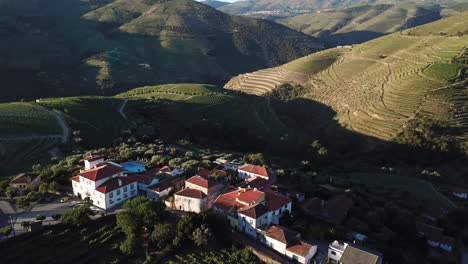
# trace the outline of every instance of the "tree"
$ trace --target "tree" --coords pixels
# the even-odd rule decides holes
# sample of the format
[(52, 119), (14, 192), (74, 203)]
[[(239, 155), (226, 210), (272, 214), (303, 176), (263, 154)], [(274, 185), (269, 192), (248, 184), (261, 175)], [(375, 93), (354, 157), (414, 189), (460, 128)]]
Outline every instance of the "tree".
[(55, 214), (51, 216), (52, 219), (57, 221), (58, 220), (62, 218), (62, 215), (60, 214)]
[(18, 206), (22, 208), (25, 208), (29, 206), (30, 202), (30, 200), (26, 197), (22, 197), (18, 199)]
[(63, 223), (67, 225), (78, 227), (82, 226), (89, 222), (90, 220), (89, 216), (93, 214), (91, 210), (88, 205), (81, 205), (81, 206), (65, 212), (62, 218), (62, 223)]
[(165, 204), (161, 202), (155, 202), (145, 197), (138, 197), (126, 202), (123, 207), (123, 210), (117, 213), (117, 226), (125, 233), (127, 238), (121, 245), (121, 249), (123, 252), (128, 254), (132, 252), (136, 243), (136, 234), (144, 228), (152, 228), (160, 219), (165, 209)]
[(13, 227), (11, 226), (7, 226), (0, 229), (0, 235), (2, 235), (6, 237), (8, 237), (11, 233), (13, 231)]
[(151, 235), (151, 239), (155, 245), (158, 249), (162, 249), (171, 243), (174, 239), (176, 235), (176, 233), (174, 227), (170, 224), (157, 224), (154, 228), (154, 230)]
[(39, 192), (43, 194), (45, 194), (47, 191), (48, 193), (49, 185), (48, 183), (43, 183), (41, 184), (40, 184), (39, 188)]
[(195, 229), (193, 233), (191, 238), (194, 243), (199, 246), (206, 245), (207, 245), (210, 240), (213, 236), (213, 235), (210, 229), (205, 225), (201, 225), (200, 227)]
[(6, 191), (5, 193), (7, 197), (11, 199), (15, 196), (15, 192), (14, 191), (11, 187), (7, 187)]
[(46, 219), (46, 216), (43, 214), (38, 214), (35, 216), (35, 220), (38, 221), (42, 221)]
[(21, 226), (22, 226), (24, 230), (28, 230), (31, 225), (32, 224), (28, 221), (23, 221), (22, 223), (21, 221)]
[(48, 187), (48, 191), (51, 193), (56, 193), (57, 191), (57, 184), (58, 186), (57, 182), (54, 181), (50, 183)]

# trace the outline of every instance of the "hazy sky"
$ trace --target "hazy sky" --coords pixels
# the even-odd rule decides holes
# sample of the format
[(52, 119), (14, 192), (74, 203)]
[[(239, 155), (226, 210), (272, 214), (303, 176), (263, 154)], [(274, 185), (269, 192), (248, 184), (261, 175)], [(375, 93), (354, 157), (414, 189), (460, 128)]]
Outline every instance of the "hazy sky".
[[(242, 0), (217, 0), (220, 1), (233, 3), (232, 2), (240, 1)], [(203, 0), (196, 0), (199, 1), (205, 1)]]

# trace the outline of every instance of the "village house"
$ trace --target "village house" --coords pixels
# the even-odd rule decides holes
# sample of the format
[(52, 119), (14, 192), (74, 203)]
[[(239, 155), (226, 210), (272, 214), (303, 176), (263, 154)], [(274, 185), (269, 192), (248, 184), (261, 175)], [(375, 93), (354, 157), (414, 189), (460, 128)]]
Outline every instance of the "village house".
[(186, 180), (185, 181), (185, 188), (182, 190), (174, 194), (174, 200), (175, 208), (179, 210), (199, 213), (211, 208), (214, 201), (221, 191), (222, 185), (215, 182), (202, 177), (196, 175)]
[(328, 251), (328, 263), (331, 264), (382, 264), (383, 260), (383, 255), (379, 252), (371, 250), (355, 244), (338, 241), (336, 240), (329, 244)]
[(250, 164), (246, 164), (238, 168), (238, 177), (241, 179), (245, 179), (243, 180), (253, 177), (258, 177), (263, 178), (271, 182), (271, 183), (275, 183), (276, 181), (276, 173), (270, 169), (263, 167)]
[(238, 168), (242, 166), (242, 164), (234, 160), (235, 161), (231, 161), (224, 159), (216, 159), (215, 163), (223, 167), (223, 169), (227, 170), (231, 170), (234, 171), (238, 170)]
[(340, 195), (331, 198), (327, 201), (321, 200), (320, 198), (316, 197), (308, 199), (302, 203), (301, 207), (303, 211), (307, 214), (315, 216), (327, 222), (337, 225), (341, 224), (341, 223), (347, 215), (348, 211), (352, 208), (354, 204), (352, 200), (344, 195)]
[(151, 169), (143, 172), (130, 172), (128, 173), (128, 177), (135, 180), (138, 184), (138, 189), (143, 192), (146, 193), (149, 186), (155, 185), (156, 184), (160, 181), (160, 177), (158, 175), (159, 170), (160, 169), (156, 168), (155, 169)]
[(228, 180), (228, 175), (226, 171), (217, 169), (210, 170), (203, 168), (202, 168), (197, 172), (196, 176), (198, 176), (208, 179), (211, 177), (226, 181)]
[(448, 252), (452, 251), (455, 241), (456, 240), (452, 237), (444, 235), (443, 229), (430, 225), (424, 223), (418, 222), (416, 226), (419, 237), (426, 239), (426, 241), (430, 246), (435, 248), (439, 248)]
[(37, 174), (31, 173), (20, 173), (11, 180), (9, 184), (11, 188), (20, 193), (20, 194), (24, 194), (24, 193), (37, 190), (41, 182), (41, 176)]
[(176, 209), (181, 211), (199, 213), (203, 212), (208, 209), (207, 206), (208, 202), (207, 201), (207, 195), (198, 189), (193, 189), (187, 188), (182, 190), (181, 190), (174, 194), (174, 203)]
[(255, 188), (261, 190), (270, 190), (271, 188), (271, 182), (268, 180), (267, 179), (255, 176), (249, 178), (237, 185), (237, 187), (244, 188)]
[(169, 195), (173, 192), (176, 192), (182, 189), (184, 185), (184, 178), (180, 176), (171, 177), (173, 176), (164, 179), (155, 184), (148, 187), (147, 190), (147, 197), (151, 199), (156, 201), (161, 199)]
[(284, 215), (285, 211), (291, 213), (291, 200), (286, 197), (272, 191), (263, 191), (253, 188), (240, 188), (220, 195), (215, 201), (213, 206), (216, 211), (225, 215), (230, 223), (231, 227), (235, 228), (252, 236), (256, 236), (255, 230), (262, 225), (268, 226), (272, 224), (278, 224), (280, 217)]
[(278, 226), (271, 226), (268, 230), (265, 235), (265, 242), (268, 246), (298, 263), (309, 264), (314, 255), (317, 253), (318, 248), (317, 246), (300, 239), (300, 233), (290, 230), (284, 227)]
[(452, 192), (453, 195), (461, 199), (468, 199), (468, 189), (462, 188), (457, 187), (459, 188), (454, 188)]
[(89, 162), (87, 168), (92, 167), (91, 169), (86, 169), (82, 171), (76, 176), (72, 178), (73, 195), (81, 199), (90, 198), (93, 204), (98, 207), (105, 209), (111, 208), (137, 195), (138, 191), (138, 185), (137, 181), (131, 178), (127, 177), (127, 171), (121, 167), (108, 163), (103, 164), (99, 163), (94, 164), (97, 160)]

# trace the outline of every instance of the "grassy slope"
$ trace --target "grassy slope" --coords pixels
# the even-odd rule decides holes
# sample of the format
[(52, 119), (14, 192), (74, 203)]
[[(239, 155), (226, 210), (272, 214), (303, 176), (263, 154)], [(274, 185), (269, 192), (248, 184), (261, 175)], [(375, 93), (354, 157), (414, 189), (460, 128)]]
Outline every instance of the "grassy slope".
[(0, 104), (0, 156), (7, 166), (0, 167), (0, 173), (8, 174), (30, 169), (31, 164), (46, 162), (49, 157), (48, 152), (59, 145), (62, 141), (57, 136), (62, 132), (55, 118), (43, 108), (46, 108), (59, 112), (64, 118), (73, 131), (81, 131), (80, 136), (83, 140), (80, 144), (87, 148), (110, 145), (114, 143), (114, 138), (120, 136), (122, 131), (128, 128), (127, 121), (123, 119), (118, 110), (123, 103), (122, 99), (102, 97), (85, 97), (54, 99), (37, 103), (40, 107), (32, 103), (8, 103)]
[(335, 45), (344, 45), (361, 43), (383, 35), (392, 33), (406, 28), (413, 27), (434, 21), (440, 19), (445, 15), (454, 15), (454, 13), (466, 10), (466, 6), (454, 5), (424, 4), (405, 3), (393, 5), (389, 4), (369, 6), (362, 6), (345, 9), (333, 10), (312, 13), (302, 14), (296, 16), (278, 20), (278, 22), (305, 33), (322, 39)]
[[(390, 139), (396, 136), (417, 113), (438, 120), (448, 121), (452, 127), (457, 128), (455, 134), (462, 135), (466, 129), (468, 121), (466, 117), (466, 91), (450, 84), (464, 80), (463, 76), (448, 80), (457, 68), (459, 74), (465, 67), (466, 53), (463, 49), (468, 45), (466, 22), (468, 11), (436, 22), (379, 38), (353, 47), (337, 48), (313, 54), (282, 66), (291, 71), (307, 72), (310, 68), (309, 81), (302, 83), (310, 87), (311, 91), (306, 97), (332, 107), (337, 113), (337, 119), (344, 125), (359, 133), (383, 139)], [(327, 68), (322, 59), (332, 60), (335, 55), (335, 62)], [(271, 76), (264, 76), (264, 81), (268, 80)], [(234, 89), (243, 89), (241, 86)]]
[(46, 3), (20, 0), (0, 2), (0, 34), (3, 40), (0, 44), (0, 79), (8, 89), (0, 89), (1, 99), (47, 97), (53, 95), (114, 94), (140, 85), (189, 81), (218, 83), (237, 73), (280, 64), (323, 48), (321, 43), (313, 38), (272, 22), (248, 18), (232, 17), (205, 5), (189, 0), (154, 1), (132, 0), (126, 1), (120, 0), (111, 2), (106, 0), (92, 1), (70, 0), (66, 1), (50, 0)]

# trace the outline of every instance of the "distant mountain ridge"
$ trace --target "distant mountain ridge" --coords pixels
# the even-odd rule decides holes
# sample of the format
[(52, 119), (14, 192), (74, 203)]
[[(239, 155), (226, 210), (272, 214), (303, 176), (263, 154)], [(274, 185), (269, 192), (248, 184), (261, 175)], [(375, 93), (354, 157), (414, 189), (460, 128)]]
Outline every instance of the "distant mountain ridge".
[[(288, 15), (305, 13), (311, 11), (331, 9), (340, 9), (363, 5), (402, 3), (409, 2), (408, 0), (335, 0), (331, 1), (315, 0), (249, 0), (245, 1), (239, 1), (222, 7), (218, 9), (229, 14), (240, 15), (250, 15), (262, 17), (273, 15), (281, 15), (288, 14)], [(411, 2), (438, 3), (444, 3), (448, 2), (452, 3), (457, 2), (467, 2), (467, 0), (460, 0), (456, 1), (448, 0), (431, 0), (427, 1), (423, 0), (415, 0)]]
[(210, 6), (214, 8), (219, 8), (226, 5), (231, 4), (228, 2), (212, 0), (205, 0), (207, 1), (202, 1), (200, 2), (206, 5)]
[(37, 1), (25, 0), (2, 0), (0, 4), (0, 79), (3, 85), (0, 91), (0, 99), (11, 99), (90, 94), (114, 94), (140, 85), (181, 82), (221, 83), (235, 74), (280, 64), (322, 49), (324, 44), (314, 38), (270, 21), (228, 15), (203, 4), (190, 0), (48, 0)]
[(303, 14), (291, 17), (276, 20), (276, 21), (292, 28), (323, 40), (334, 45), (347, 45), (365, 42), (377, 37), (438, 20), (444, 17), (452, 15), (468, 10), (468, 3), (462, 4), (446, 4), (446, 5), (418, 3), (406, 3), (402, 4), (389, 4), (367, 5), (344, 9), (332, 10)]

